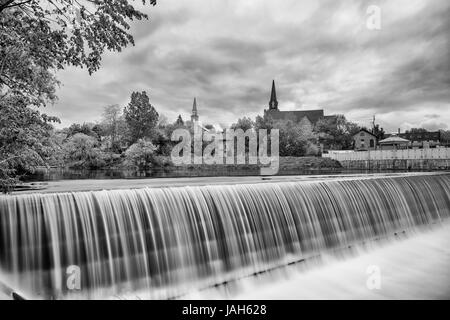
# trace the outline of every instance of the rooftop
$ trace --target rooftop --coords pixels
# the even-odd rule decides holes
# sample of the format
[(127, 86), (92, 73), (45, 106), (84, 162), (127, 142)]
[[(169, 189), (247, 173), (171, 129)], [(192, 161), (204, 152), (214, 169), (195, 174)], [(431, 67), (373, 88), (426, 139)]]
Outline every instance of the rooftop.
[(378, 142), (381, 144), (401, 144), (408, 143), (411, 141), (400, 137), (396, 135), (393, 135), (389, 137)]

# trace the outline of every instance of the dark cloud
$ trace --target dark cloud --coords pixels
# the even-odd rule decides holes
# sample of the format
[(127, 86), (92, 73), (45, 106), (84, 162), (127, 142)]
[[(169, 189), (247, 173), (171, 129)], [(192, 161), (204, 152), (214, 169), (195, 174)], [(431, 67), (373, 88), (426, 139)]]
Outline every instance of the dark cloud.
[[(149, 10), (150, 21), (133, 23), (132, 31), (137, 45), (119, 54), (106, 54), (102, 70), (90, 78), (81, 70), (68, 69), (59, 75), (65, 85), (59, 92), (60, 100), (54, 109), (66, 124), (75, 121), (95, 120), (100, 116), (102, 107), (112, 103), (126, 104), (132, 91), (148, 91), (154, 105), (172, 121), (179, 113), (188, 119), (194, 95), (198, 98), (200, 116), (203, 121), (225, 125), (235, 122), (239, 117), (261, 115), (268, 102), (272, 78), (276, 80), (281, 110), (323, 108), (327, 114), (342, 113), (352, 120), (367, 124), (374, 113), (382, 125), (389, 130), (423, 125), (429, 128), (446, 127), (450, 120), (450, 3), (446, 0), (305, 1), (287, 0), (282, 2), (239, 0), (205, 2), (197, 0), (187, 2), (168, 0)], [(367, 7), (374, 4), (381, 8), (382, 28), (375, 31), (366, 29)]]

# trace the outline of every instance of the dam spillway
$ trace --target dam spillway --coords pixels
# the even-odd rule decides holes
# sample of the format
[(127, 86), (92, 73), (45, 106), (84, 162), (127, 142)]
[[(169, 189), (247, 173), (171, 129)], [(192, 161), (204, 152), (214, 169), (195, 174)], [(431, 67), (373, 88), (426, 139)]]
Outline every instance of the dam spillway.
[[(123, 290), (142, 290), (158, 292), (200, 282), (213, 283), (226, 279), (264, 270), (272, 266), (315, 256), (323, 251), (347, 246), (404, 230), (413, 230), (421, 226), (445, 220), (450, 216), (450, 175), (446, 174), (412, 175), (363, 179), (336, 179), (313, 181), (289, 181), (232, 185), (213, 185), (37, 194), (0, 195), (0, 270), (9, 277), (11, 287), (20, 288), (31, 297), (62, 298), (76, 294), (89, 299), (102, 289), (110, 294), (119, 293)], [(80, 271), (82, 290), (73, 292), (67, 286), (67, 269), (75, 265)]]

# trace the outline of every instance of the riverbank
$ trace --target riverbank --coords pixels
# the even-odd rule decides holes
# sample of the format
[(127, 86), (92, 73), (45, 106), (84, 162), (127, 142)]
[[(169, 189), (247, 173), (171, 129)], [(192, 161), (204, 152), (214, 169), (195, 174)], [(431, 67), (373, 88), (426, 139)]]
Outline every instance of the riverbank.
[[(116, 179), (161, 178), (196, 177), (217, 176), (246, 176), (259, 175), (261, 170), (259, 165), (245, 164), (216, 164), (212, 165), (200, 164), (185, 164), (178, 166), (172, 164), (164, 166), (154, 166), (146, 170), (139, 170), (134, 167), (108, 167), (95, 169), (62, 167), (53, 167), (49, 168), (41, 167), (37, 168), (35, 172), (24, 177), (24, 182), (82, 179)], [(283, 175), (316, 174), (323, 174), (339, 172), (342, 168), (338, 161), (329, 158), (313, 157), (280, 157), (278, 174)], [(163, 163), (171, 163), (170, 158), (166, 157)]]

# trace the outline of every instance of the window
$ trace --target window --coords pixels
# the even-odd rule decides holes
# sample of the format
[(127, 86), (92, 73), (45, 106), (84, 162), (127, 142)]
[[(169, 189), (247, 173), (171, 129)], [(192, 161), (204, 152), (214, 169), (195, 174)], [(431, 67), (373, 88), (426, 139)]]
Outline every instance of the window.
[(373, 148), (374, 146), (374, 141), (372, 138), (370, 141), (370, 147)]

